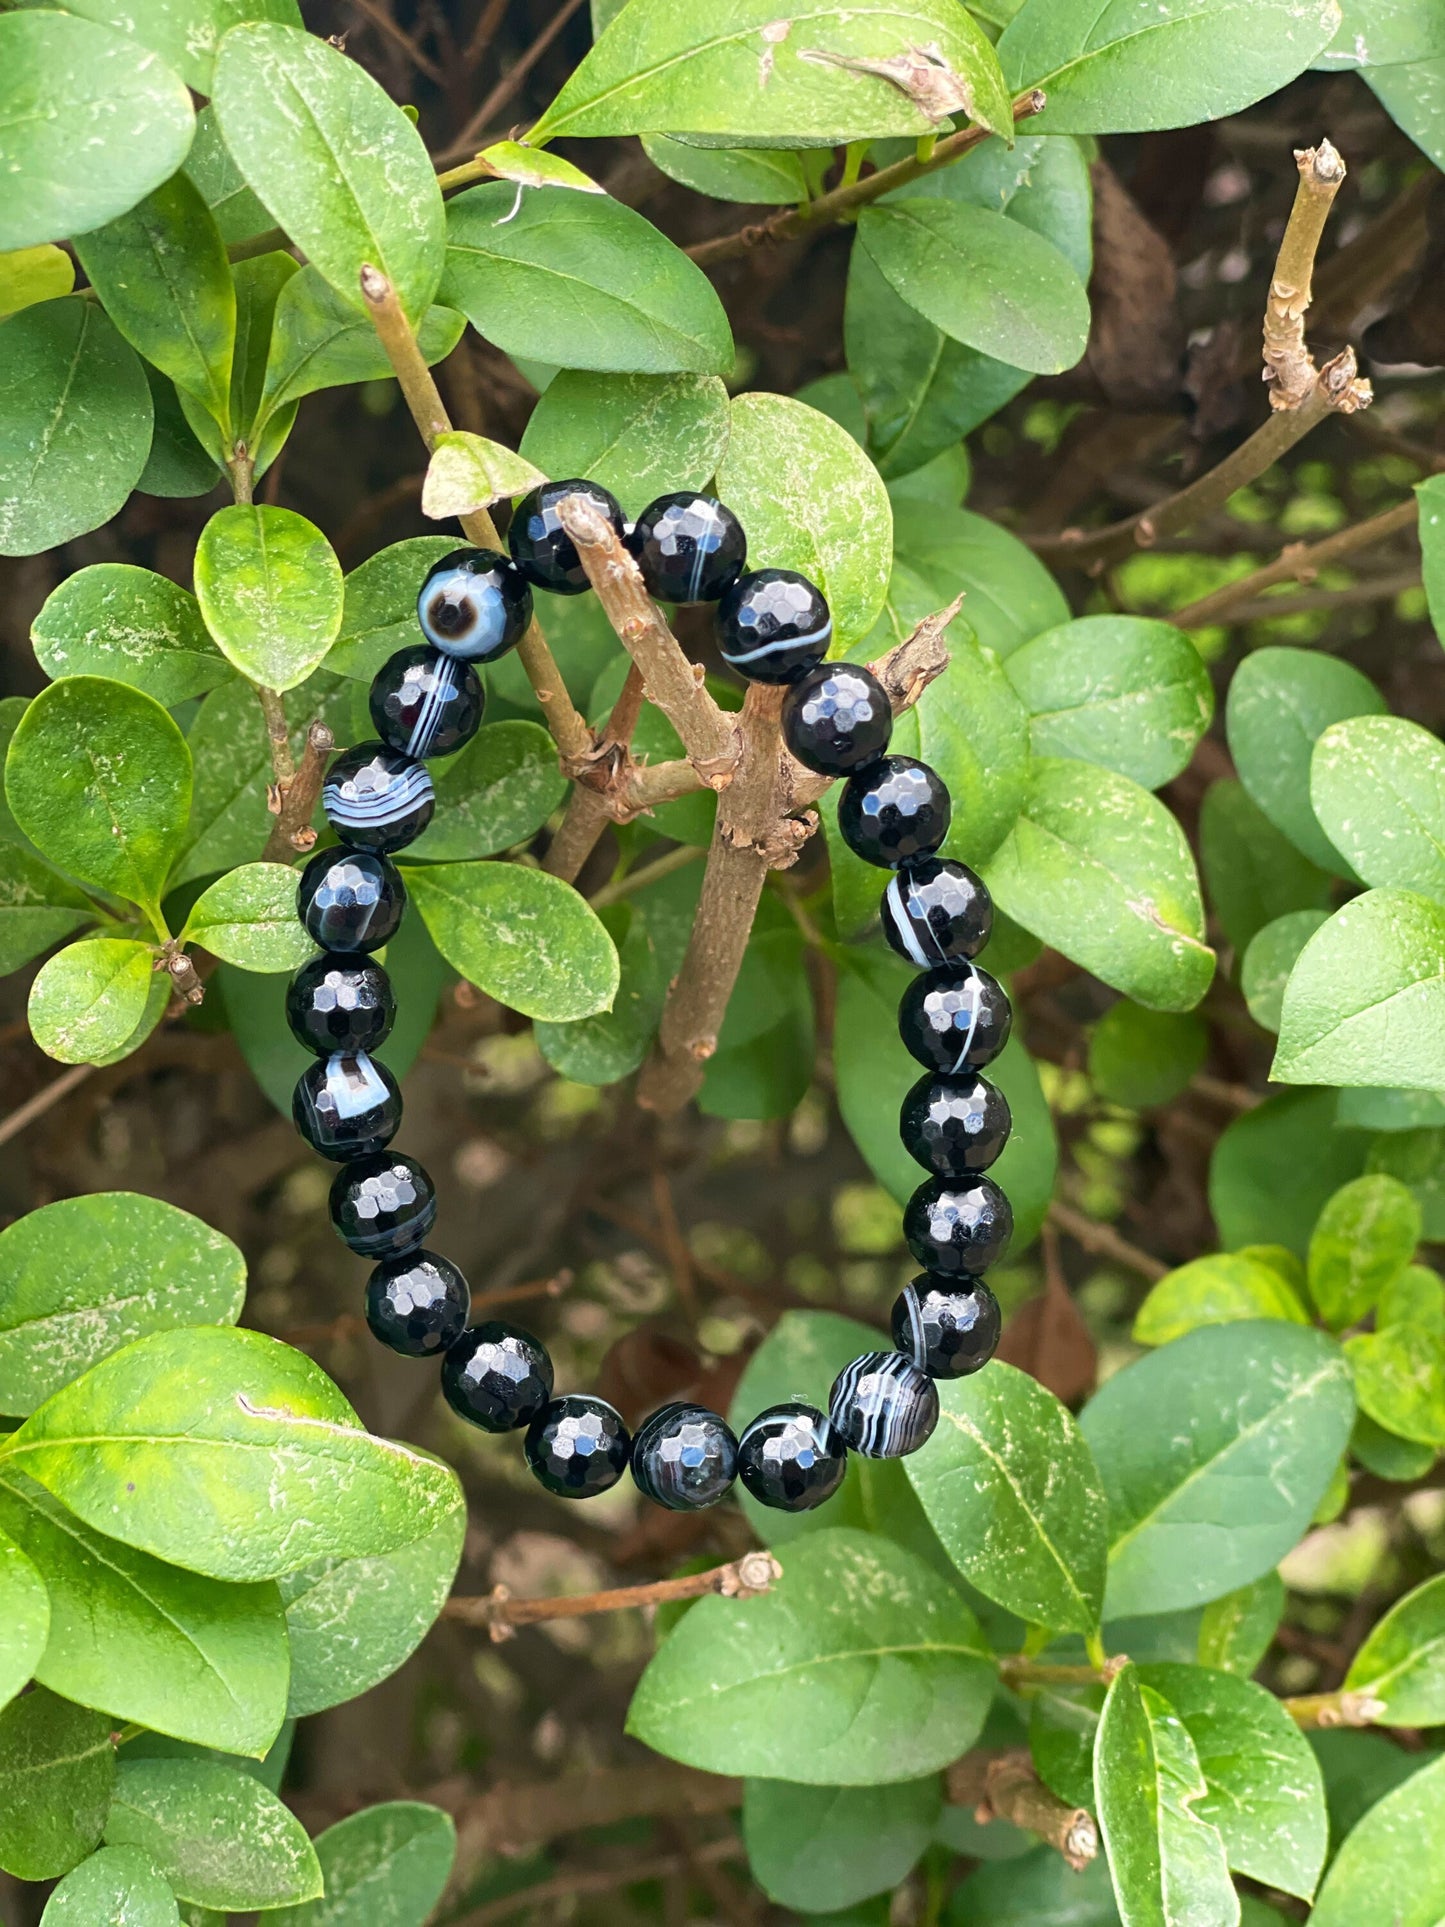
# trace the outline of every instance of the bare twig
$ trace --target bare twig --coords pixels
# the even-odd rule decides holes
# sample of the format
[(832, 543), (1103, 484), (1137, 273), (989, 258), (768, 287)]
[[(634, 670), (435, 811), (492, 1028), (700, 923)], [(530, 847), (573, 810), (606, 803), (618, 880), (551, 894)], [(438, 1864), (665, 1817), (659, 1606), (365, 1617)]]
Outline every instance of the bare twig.
[(460, 158), (471, 153), (477, 139), (514, 96), (532, 69), (581, 6), (583, 0), (563, 0), (543, 29), (484, 98), (452, 145), (440, 158), (444, 161)]
[(1127, 1241), (1111, 1226), (1097, 1222), (1058, 1199), (1049, 1205), (1048, 1218), (1078, 1245), (1095, 1256), (1112, 1260), (1153, 1283), (1167, 1274), (1170, 1267)]
[(643, 699), (641, 671), (632, 662), (606, 726), (584, 768), (575, 772), (577, 778), (562, 822), (547, 849), (542, 867), (567, 882), (575, 881), (609, 821), (627, 821), (616, 800), (634, 767), (629, 749)]
[(542, 1918), (535, 1910), (549, 1902), (569, 1900), (606, 1893), (693, 1870), (712, 1869), (724, 1861), (742, 1858), (745, 1850), (740, 1839), (730, 1836), (681, 1851), (649, 1857), (630, 1855), (617, 1867), (574, 1870), (530, 1885), (472, 1910), (454, 1920), (453, 1927), (488, 1927), (513, 1918), (526, 1909), (531, 1920)]
[[(311, 822), (321, 790), (329, 756), (335, 745), (332, 730), (318, 719), (310, 724), (301, 762), (284, 781), (278, 778), (268, 792), (268, 804), (276, 818), (260, 860), (270, 862), (289, 862), (296, 853), (312, 849), (317, 837)], [(289, 739), (286, 758), (290, 761)]]
[(0, 1145), (9, 1142), (39, 1117), (43, 1115), (89, 1077), (97, 1066), (82, 1063), (69, 1069), (0, 1121)]
[(783, 1570), (771, 1553), (753, 1550), (736, 1561), (699, 1573), (628, 1588), (609, 1589), (585, 1595), (513, 1599), (505, 1586), (497, 1585), (489, 1595), (452, 1597), (443, 1608), (443, 1616), (469, 1625), (486, 1627), (494, 1644), (511, 1638), (518, 1626), (561, 1618), (570, 1618), (719, 1594), (728, 1597), (748, 1597), (769, 1590)]
[(675, 847), (651, 863), (630, 872), (615, 882), (609, 883), (592, 894), (589, 901), (594, 909), (600, 909), (648, 887), (677, 870), (702, 859), (707, 854), (701, 846), (688, 844)]
[(1385, 1703), (1368, 1691), (1342, 1691), (1285, 1698), (1281, 1703), (1300, 1728), (1308, 1730), (1344, 1727), (1361, 1728), (1373, 1725), (1387, 1710)]
[(1195, 629), (1226, 620), (1238, 620), (1237, 606), (1251, 603), (1269, 588), (1290, 579), (1304, 586), (1314, 581), (1321, 569), (1416, 525), (1418, 503), (1413, 495), (1405, 501), (1361, 523), (1339, 530), (1314, 544), (1296, 543), (1287, 546), (1276, 560), (1192, 603), (1169, 618), (1178, 628)]
[(1263, 356), (1272, 410), (1292, 410), (1301, 407), (1314, 391), (1319, 375), (1305, 339), (1305, 316), (1311, 302), (1315, 257), (1329, 211), (1346, 175), (1345, 161), (1327, 138), (1318, 147), (1296, 150), (1299, 184), (1289, 220), (1279, 248), (1266, 303)]
[(998, 1818), (1033, 1834), (1058, 1851), (1073, 1870), (1081, 1871), (1096, 1858), (1100, 1834), (1092, 1813), (1061, 1800), (1039, 1781), (1028, 1749), (1012, 1749), (998, 1753), (973, 1752), (953, 1764), (946, 1772), (947, 1797), (952, 1804), (974, 1807), (974, 1818), (983, 1824)]

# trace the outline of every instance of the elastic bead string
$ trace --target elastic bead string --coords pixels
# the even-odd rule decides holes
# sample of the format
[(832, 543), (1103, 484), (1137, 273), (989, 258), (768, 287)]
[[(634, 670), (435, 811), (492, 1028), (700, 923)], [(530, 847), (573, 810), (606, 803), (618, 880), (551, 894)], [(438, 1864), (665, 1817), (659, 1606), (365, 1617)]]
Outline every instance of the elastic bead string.
[[(615, 498), (594, 482), (545, 483), (517, 505), (508, 537), (511, 554), (467, 547), (447, 555), (428, 572), (417, 603), (423, 642), (396, 653), (373, 678), (369, 709), (379, 738), (342, 753), (326, 775), (322, 806), (340, 844), (312, 856), (298, 883), (298, 915), (320, 950), (292, 979), (286, 1009), (293, 1035), (318, 1058), (298, 1079), (292, 1109), (299, 1133), (339, 1169), (329, 1194), (332, 1223), (353, 1252), (377, 1260), (366, 1289), (366, 1320), (378, 1340), (407, 1357), (440, 1357), (443, 1394), (456, 1414), (489, 1433), (525, 1429), (525, 1458), (541, 1485), (561, 1497), (589, 1497), (611, 1488), (627, 1470), (648, 1500), (672, 1510), (696, 1510), (718, 1503), (738, 1480), (763, 1505), (798, 1512), (825, 1503), (843, 1481), (848, 1455), (899, 1458), (923, 1446), (939, 1419), (937, 1380), (968, 1376), (993, 1357), (1001, 1329), (998, 1303), (982, 1275), (1005, 1252), (1013, 1222), (1007, 1197), (985, 1173), (1003, 1150), (1012, 1124), (1004, 1095), (979, 1073), (1006, 1045), (1012, 1014), (1002, 986), (972, 961), (989, 938), (993, 906), (983, 882), (963, 864), (936, 856), (950, 828), (948, 788), (925, 762), (887, 753), (893, 723), (888, 695), (866, 666), (826, 661), (832, 618), (820, 589), (793, 570), (745, 571), (747, 541), (739, 520), (717, 500), (689, 491), (661, 496), (629, 527)], [(513, 649), (531, 621), (533, 589), (571, 596), (591, 586), (558, 507), (581, 493), (612, 523), (657, 601), (714, 603), (721, 656), (746, 679), (787, 687), (781, 723), (788, 749), (812, 771), (843, 778), (838, 828), (857, 856), (892, 873), (879, 906), (886, 941), (920, 972), (900, 1001), (900, 1036), (926, 1072), (905, 1096), (899, 1123), (904, 1145), (929, 1174), (904, 1208), (904, 1238), (923, 1271), (899, 1295), (889, 1317), (894, 1348), (857, 1357), (835, 1379), (826, 1413), (796, 1399), (766, 1409), (736, 1437), (721, 1416), (695, 1404), (671, 1403), (651, 1413), (631, 1437), (617, 1410), (590, 1394), (555, 1395), (552, 1360), (534, 1335), (498, 1320), (470, 1325), (470, 1290), (459, 1268), (424, 1245), (437, 1213), (433, 1182), (418, 1161), (389, 1149), (403, 1116), (396, 1079), (372, 1054), (389, 1036), (396, 1008), (387, 972), (369, 956), (395, 936), (407, 904), (403, 881), (389, 858), (424, 832), (436, 806), (427, 760), (454, 754), (477, 734), (486, 704), (476, 667)]]

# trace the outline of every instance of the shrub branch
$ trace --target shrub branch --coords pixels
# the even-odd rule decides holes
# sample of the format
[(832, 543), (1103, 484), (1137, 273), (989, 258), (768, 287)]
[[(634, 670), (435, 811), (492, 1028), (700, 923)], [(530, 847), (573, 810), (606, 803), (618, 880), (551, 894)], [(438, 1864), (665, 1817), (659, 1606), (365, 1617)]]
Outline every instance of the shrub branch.
[(604, 1590), (584, 1595), (567, 1595), (514, 1599), (505, 1585), (497, 1585), (488, 1595), (451, 1597), (443, 1608), (443, 1616), (473, 1626), (486, 1627), (494, 1644), (510, 1639), (518, 1626), (698, 1598), (712, 1594), (730, 1597), (750, 1597), (768, 1591), (781, 1575), (781, 1567), (771, 1553), (754, 1550), (733, 1561), (706, 1571), (627, 1588)]

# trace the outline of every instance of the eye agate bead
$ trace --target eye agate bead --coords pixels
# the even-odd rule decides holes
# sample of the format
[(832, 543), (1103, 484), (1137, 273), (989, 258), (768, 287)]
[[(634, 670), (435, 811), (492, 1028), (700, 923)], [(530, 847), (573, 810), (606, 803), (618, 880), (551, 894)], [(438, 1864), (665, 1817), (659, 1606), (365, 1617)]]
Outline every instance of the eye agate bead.
[(1001, 1310), (993, 1291), (980, 1279), (965, 1280), (939, 1279), (923, 1274), (906, 1286), (891, 1308), (891, 1330), (896, 1349), (932, 1378), (950, 1379), (968, 1376), (982, 1368), (995, 1355), (1001, 1332)]
[(379, 741), (360, 744), (337, 758), (327, 773), (321, 797), (328, 822), (349, 847), (386, 854), (410, 844), (428, 828), (435, 810), (435, 796), (431, 776), (422, 762)]
[(769, 1407), (757, 1416), (742, 1433), (738, 1448), (738, 1474), (746, 1490), (762, 1505), (790, 1512), (812, 1510), (832, 1497), (845, 1476), (847, 1465), (845, 1442), (835, 1435), (826, 1416), (807, 1404), (791, 1402)]
[(530, 585), (509, 558), (494, 550), (462, 548), (442, 558), (427, 575), (418, 598), (418, 618), (424, 636), (441, 653), (471, 662), (492, 662), (512, 649), (525, 633), (532, 617), (532, 593)]
[(586, 1394), (572, 1394), (552, 1400), (530, 1423), (523, 1446), (530, 1468), (544, 1488), (561, 1498), (586, 1498), (596, 1496), (614, 1486), (628, 1467), (632, 1441), (619, 1413), (608, 1402)]
[(867, 1458), (901, 1458), (920, 1448), (932, 1434), (939, 1417), (939, 1396), (931, 1378), (898, 1351), (867, 1353), (846, 1366), (835, 1381), (830, 1395), (829, 1418), (833, 1429), (849, 1448)]
[(738, 1442), (722, 1418), (699, 1405), (673, 1402), (648, 1416), (635, 1436), (632, 1449), (632, 1475), (640, 1491), (653, 1502), (668, 1509), (683, 1511), (700, 1510), (715, 1504), (725, 1496), (736, 1478)]

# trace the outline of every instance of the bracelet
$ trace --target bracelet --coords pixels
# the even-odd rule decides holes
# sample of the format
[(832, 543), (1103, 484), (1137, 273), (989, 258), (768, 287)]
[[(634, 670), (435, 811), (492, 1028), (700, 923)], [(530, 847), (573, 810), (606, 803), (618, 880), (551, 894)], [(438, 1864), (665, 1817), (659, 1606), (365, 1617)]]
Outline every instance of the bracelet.
[[(747, 540), (738, 519), (716, 499), (690, 492), (661, 496), (630, 526), (606, 489), (576, 479), (539, 486), (518, 505), (508, 537), (511, 554), (459, 548), (431, 568), (418, 596), (422, 642), (393, 655), (372, 681), (369, 710), (378, 736), (339, 755), (326, 777), (322, 804), (341, 845), (313, 855), (298, 881), (298, 915), (322, 953), (300, 968), (287, 993), (291, 1031), (318, 1059), (297, 1081), (292, 1115), (308, 1144), (341, 1167), (329, 1192), (332, 1224), (352, 1251), (377, 1261), (366, 1290), (366, 1321), (379, 1341), (407, 1357), (442, 1357), (442, 1392), (457, 1415), (491, 1433), (525, 1428), (525, 1458), (548, 1492), (577, 1499), (609, 1490), (629, 1467), (639, 1491), (664, 1508), (693, 1511), (719, 1502), (738, 1478), (758, 1502), (788, 1511), (809, 1510), (830, 1498), (845, 1476), (848, 1450), (870, 1458), (903, 1457), (927, 1441), (940, 1415), (936, 1380), (966, 1376), (988, 1363), (999, 1341), (1000, 1308), (982, 1273), (1004, 1253), (1013, 1225), (1007, 1197), (985, 1173), (1003, 1149), (1012, 1123), (1005, 1096), (979, 1073), (1006, 1045), (1012, 1014), (1004, 988), (972, 961), (989, 937), (993, 909), (985, 884), (963, 863), (937, 857), (952, 815), (947, 787), (925, 762), (887, 752), (893, 721), (888, 694), (867, 666), (824, 659), (833, 631), (827, 602), (813, 583), (787, 568), (744, 573)], [(826, 1414), (798, 1400), (769, 1407), (735, 1437), (722, 1417), (696, 1405), (672, 1403), (646, 1417), (633, 1439), (613, 1406), (588, 1394), (553, 1395), (553, 1363), (534, 1335), (498, 1320), (469, 1326), (470, 1290), (457, 1266), (424, 1246), (437, 1214), (434, 1184), (418, 1161), (388, 1148), (402, 1121), (397, 1081), (372, 1055), (391, 1031), (396, 1006), (386, 971), (371, 958), (399, 929), (407, 892), (390, 856), (426, 830), (436, 803), (426, 759), (454, 754), (477, 733), (486, 702), (476, 667), (513, 649), (531, 623), (533, 587), (570, 596), (590, 587), (579, 553), (560, 522), (560, 503), (580, 494), (603, 513), (631, 554), (652, 597), (667, 603), (715, 602), (721, 655), (747, 679), (787, 687), (781, 725), (787, 749), (813, 772), (843, 778), (838, 829), (857, 856), (892, 873), (881, 900), (882, 931), (892, 948), (921, 971), (900, 1001), (900, 1036), (925, 1073), (904, 1098), (899, 1125), (906, 1148), (930, 1174), (904, 1209), (904, 1238), (922, 1269), (891, 1308), (892, 1351), (865, 1353), (837, 1375)]]

